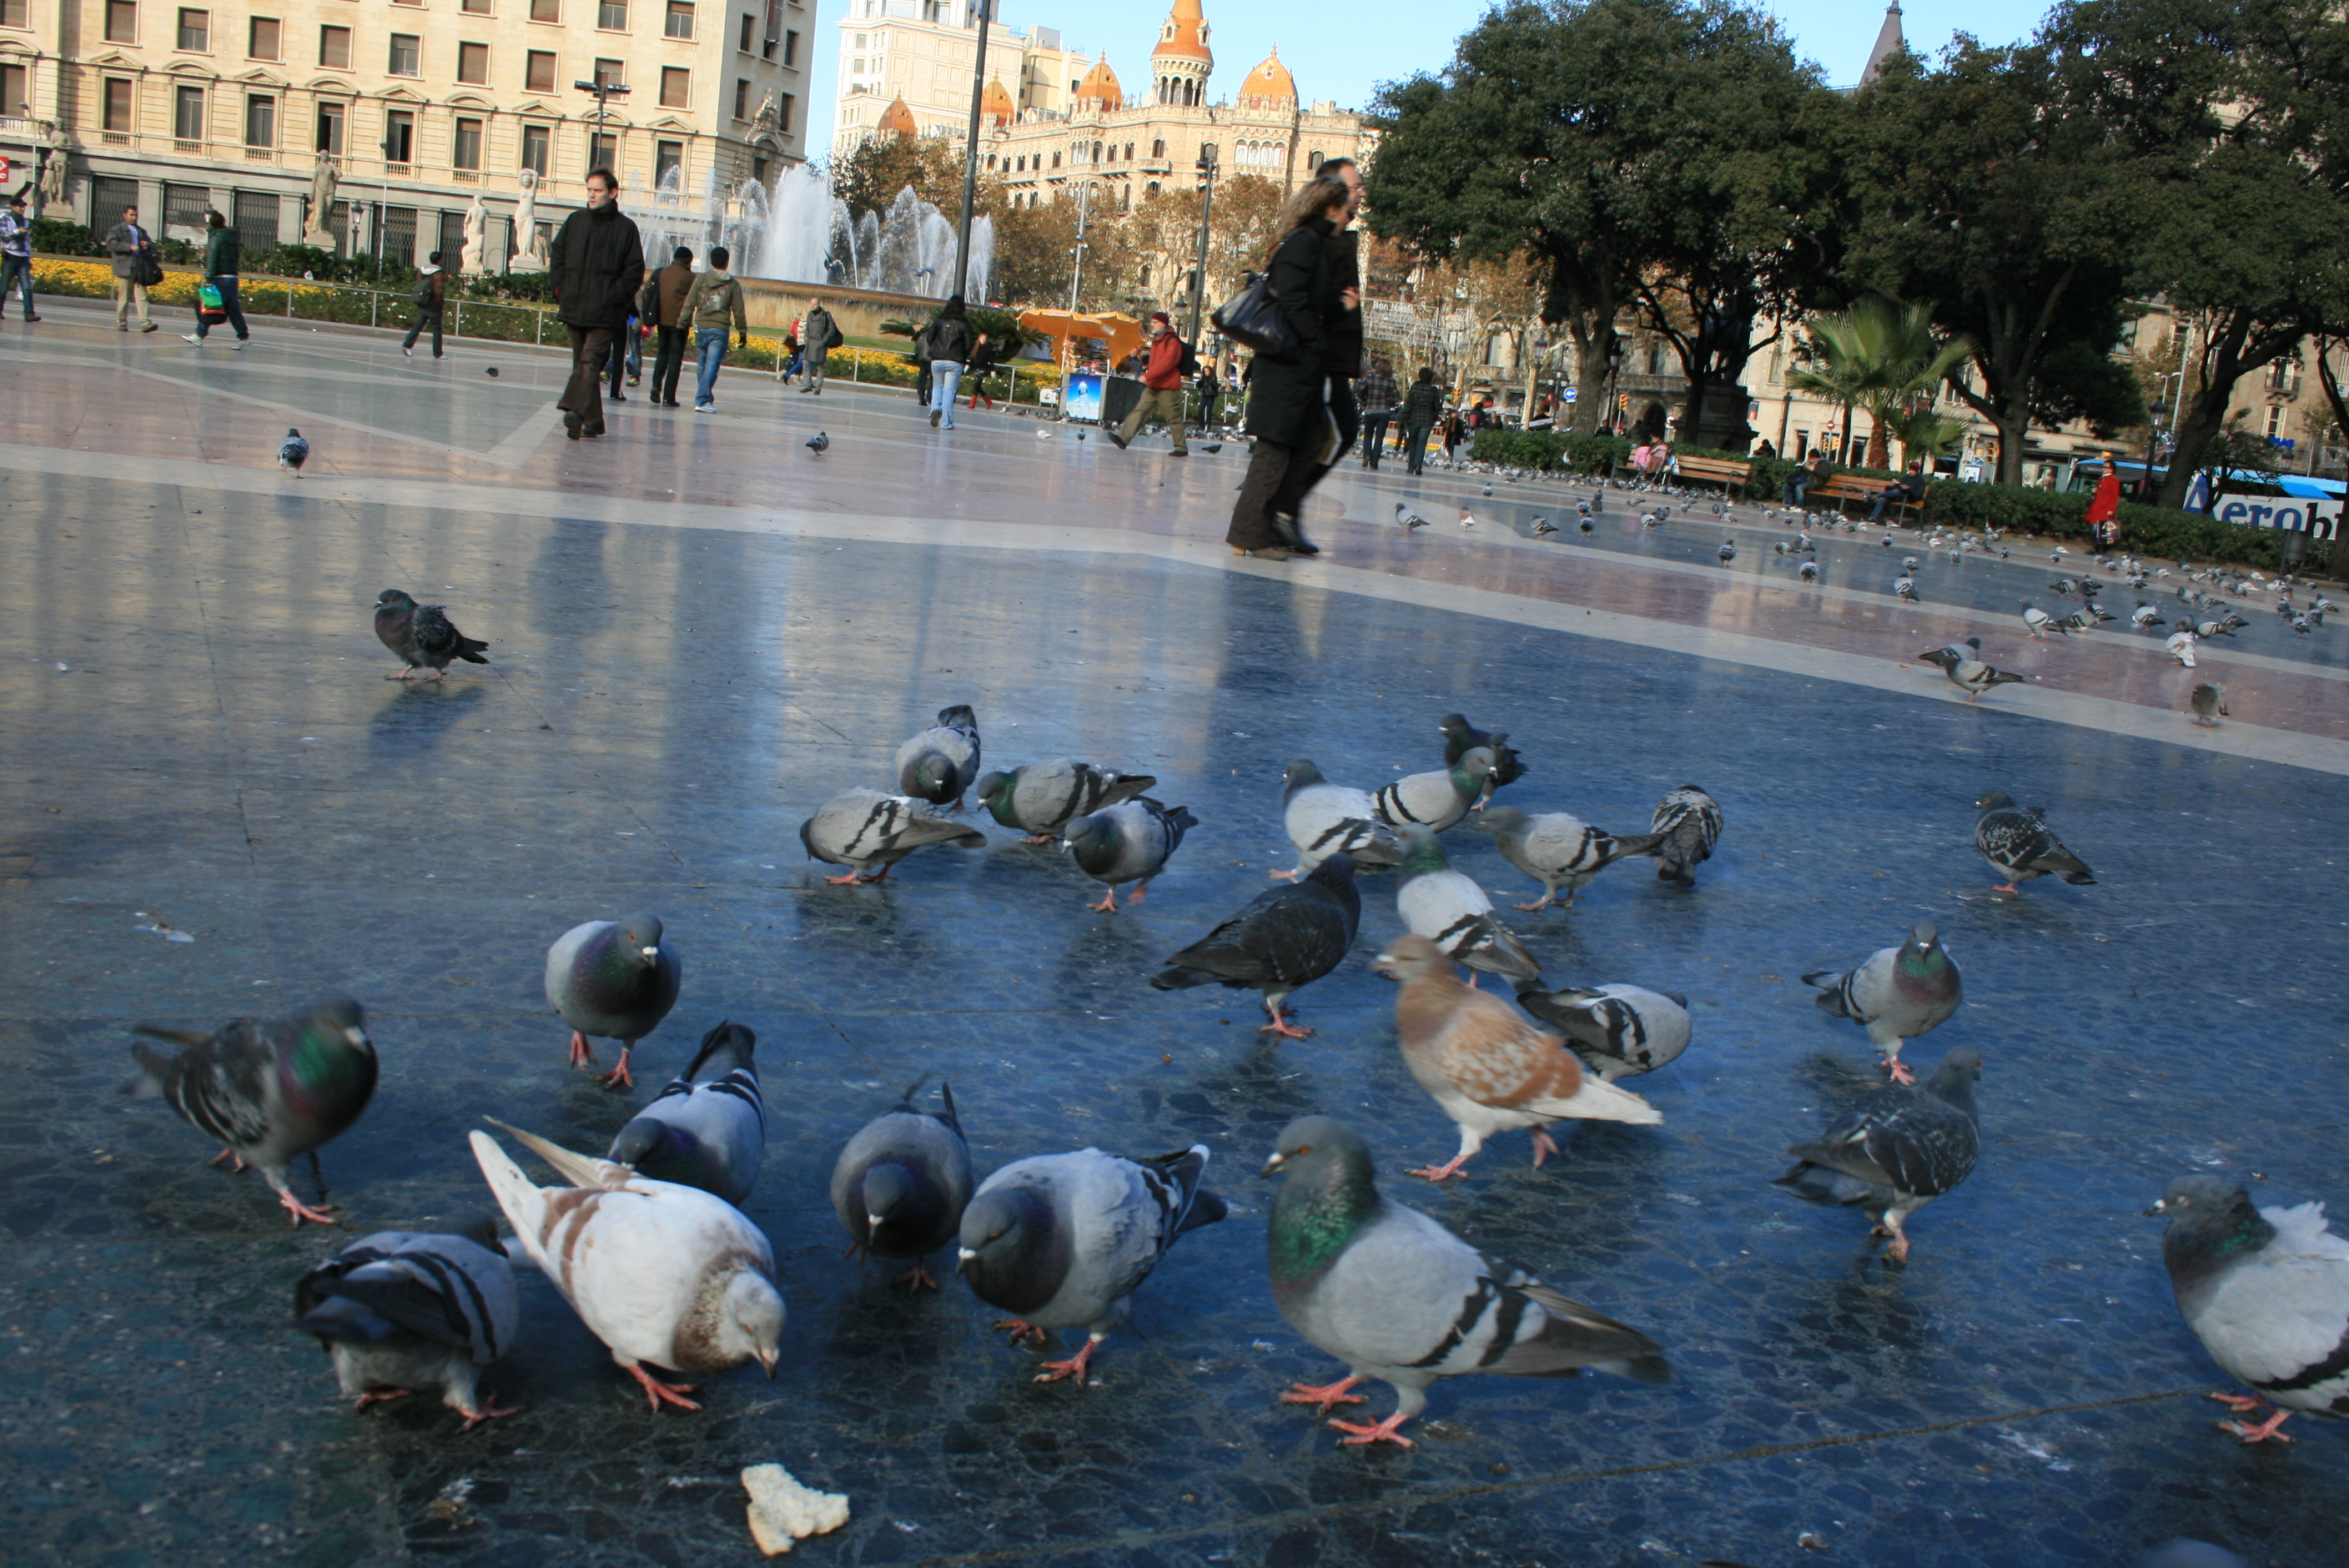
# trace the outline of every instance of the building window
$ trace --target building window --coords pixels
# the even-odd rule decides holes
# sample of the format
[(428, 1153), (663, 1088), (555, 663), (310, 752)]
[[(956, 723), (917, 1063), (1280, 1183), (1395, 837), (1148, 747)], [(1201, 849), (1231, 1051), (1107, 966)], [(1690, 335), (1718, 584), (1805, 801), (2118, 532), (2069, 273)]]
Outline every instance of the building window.
[(254, 17), (250, 20), (248, 57), (253, 59), (274, 61), (281, 57), (282, 32), (280, 21), (274, 18)]
[(862, 57), (853, 57), (852, 74), (860, 75), (864, 73), (866, 67), (865, 59)]
[(526, 125), (523, 128), (521, 148), (521, 167), (532, 170), (543, 179), (548, 174), (551, 140), (551, 129), (544, 126)]
[(732, 117), (736, 121), (746, 120), (750, 118), (750, 81), (745, 78), (737, 80), (734, 93)]
[(244, 141), (249, 148), (263, 149), (274, 147), (275, 139), (274, 112), (276, 104), (273, 96), (251, 95), (246, 99), (244, 123)]
[(688, 69), (678, 67), (663, 67), (660, 77), (659, 98), (660, 107), (684, 108), (689, 107), (689, 88), (690, 73)]
[(690, 0), (667, 0), (665, 23), (665, 36), (673, 39), (690, 40), (694, 36), (694, 6)]
[(2277, 440), (2282, 437), (2285, 410), (2282, 405), (2272, 405), (2268, 410), (2266, 435), (2271, 441)]
[(0, 108), (7, 108), (19, 116), (29, 116), (29, 69), (24, 65), (0, 64)]
[(597, 26), (602, 30), (626, 31), (628, 24), (628, 13), (625, 0), (599, 0)]
[(588, 170), (614, 168), (616, 163), (616, 139), (609, 134), (590, 132), (588, 151)]
[(395, 34), (389, 36), (388, 73), (394, 76), (416, 77), (420, 75), (420, 36)]
[(133, 129), (133, 109), (132, 83), (129, 79), (109, 77), (105, 83), (102, 129), (113, 132), (128, 132)]
[(177, 14), (177, 48), (183, 51), (204, 52), (209, 50), (209, 10), (182, 8)]
[(625, 85), (625, 61), (613, 58), (597, 58), (594, 63), (592, 79), (597, 83), (616, 86)]
[(741, 16), (739, 41), (739, 51), (750, 54), (754, 49), (754, 31), (757, 18), (752, 15), (745, 14)]
[(105, 15), (105, 39), (109, 42), (137, 43), (137, 7), (135, 0), (107, 0)]
[(681, 170), (683, 143), (673, 140), (661, 140), (657, 143), (654, 175), (656, 190), (664, 188), (664, 183), (670, 172)]
[(492, 0), (460, 0), (460, 9), (464, 14), (488, 15), (492, 14)]
[(323, 67), (348, 69), (351, 62), (351, 29), (347, 26), (323, 26), (320, 30), (320, 39), (318, 63)]
[(338, 103), (323, 103), (318, 106), (315, 151), (333, 156), (342, 155), (345, 144), (344, 131), (346, 106)]
[(561, 0), (530, 0), (530, 19), (534, 22), (557, 23), (561, 22)]
[(784, 134), (790, 134), (792, 129), (795, 101), (794, 95), (783, 94), (779, 96), (779, 114), (778, 129)]
[(797, 46), (800, 39), (800, 34), (795, 31), (789, 31), (784, 35), (783, 48), (783, 64), (787, 67), (795, 66)]
[(1307, 167), (1309, 171), (1317, 171), (1324, 160), (1322, 152), (1317, 149), (1309, 152)]
[(1154, 139), (1151, 156), (1154, 160), (1164, 159), (1165, 155), (1165, 143), (1164, 139)]
[(453, 166), (458, 170), (477, 170), (481, 168), (482, 121), (477, 119), (458, 119), (455, 123), (455, 133), (453, 148)]
[(414, 115), (405, 111), (390, 111), (386, 116), (384, 150), (386, 162), (397, 165), (406, 165), (411, 162), (414, 147)]
[(554, 89), (556, 56), (553, 51), (529, 51), (526, 57), (525, 86), (527, 91), (551, 94)]
[(460, 83), (474, 85), (488, 85), (490, 46), (485, 43), (460, 42), (458, 55), (457, 79)]
[(204, 92), (201, 88), (181, 87), (175, 89), (174, 108), (174, 138), (187, 141), (201, 141), (204, 136)]
[(1061, 153), (1056, 151), (1051, 154), (1051, 168), (1058, 169), (1061, 165)]
[(762, 187), (766, 186), (769, 160), (763, 155), (754, 154), (752, 161), (752, 177), (754, 181)]
[(0, 26), (16, 27), (29, 27), (29, 0), (0, 0)]

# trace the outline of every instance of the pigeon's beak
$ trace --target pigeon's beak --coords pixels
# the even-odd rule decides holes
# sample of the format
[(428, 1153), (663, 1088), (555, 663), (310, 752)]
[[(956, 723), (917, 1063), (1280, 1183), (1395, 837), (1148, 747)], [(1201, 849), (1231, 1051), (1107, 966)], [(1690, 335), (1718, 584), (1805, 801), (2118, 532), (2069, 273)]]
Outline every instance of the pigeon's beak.
[(2141, 1217), (2158, 1217), (2166, 1214), (2166, 1200), (2158, 1200), (2141, 1212)]
[(644, 957), (648, 961), (657, 959), (658, 955), (657, 948), (652, 947), (645, 947), (640, 950)]
[(1277, 1151), (1271, 1155), (1261, 1168), (1259, 1173), (1260, 1177), (1270, 1177), (1284, 1168), (1285, 1157)]
[(957, 1269), (978, 1255), (975, 1250), (968, 1248), (957, 1248)]
[(771, 1380), (775, 1377), (779, 1364), (779, 1352), (774, 1349), (762, 1349), (757, 1353), (757, 1358), (763, 1368), (767, 1377)]

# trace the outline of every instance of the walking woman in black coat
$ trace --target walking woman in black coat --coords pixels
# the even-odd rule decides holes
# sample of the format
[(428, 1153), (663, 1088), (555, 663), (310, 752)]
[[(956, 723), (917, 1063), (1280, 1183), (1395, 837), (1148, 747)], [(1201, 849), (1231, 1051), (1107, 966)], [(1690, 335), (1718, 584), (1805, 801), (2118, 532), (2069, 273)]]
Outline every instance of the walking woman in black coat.
[(1298, 345), (1291, 353), (1277, 357), (1262, 351), (1254, 356), (1245, 429), (1256, 441), (1226, 537), (1235, 553), (1279, 562), (1291, 554), (1271, 516), (1271, 504), (1291, 463), (1313, 464), (1330, 438), (1325, 395), (1327, 343), (1324, 325), (1336, 299), (1327, 242), (1351, 203), (1351, 192), (1340, 179), (1315, 179), (1292, 197), (1278, 226), (1283, 232), (1268, 263), (1268, 287)]

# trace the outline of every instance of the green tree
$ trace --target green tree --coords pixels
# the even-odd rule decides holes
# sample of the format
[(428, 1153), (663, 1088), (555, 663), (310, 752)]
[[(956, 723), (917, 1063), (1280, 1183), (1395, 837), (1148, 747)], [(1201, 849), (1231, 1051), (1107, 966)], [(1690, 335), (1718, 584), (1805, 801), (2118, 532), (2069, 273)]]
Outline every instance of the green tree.
[(1971, 346), (1962, 338), (1944, 341), (1937, 336), (1927, 307), (1882, 300), (1866, 301), (1847, 313), (1812, 317), (1806, 325), (1814, 344), (1814, 368), (1795, 369), (1787, 383), (1837, 397), (1847, 410), (1856, 406), (1869, 412), (1872, 428), (1865, 461), (1868, 468), (1889, 467), (1888, 438), (1898, 417), (1929, 406), (1943, 380), (1969, 358)]

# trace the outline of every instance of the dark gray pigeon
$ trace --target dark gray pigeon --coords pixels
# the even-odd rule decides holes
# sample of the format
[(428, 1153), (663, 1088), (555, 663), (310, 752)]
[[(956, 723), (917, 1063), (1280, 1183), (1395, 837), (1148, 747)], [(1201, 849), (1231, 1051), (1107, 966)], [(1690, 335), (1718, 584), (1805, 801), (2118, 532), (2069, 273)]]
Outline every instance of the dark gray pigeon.
[(1711, 856), (1723, 830), (1723, 814), (1718, 802), (1698, 785), (1683, 785), (1667, 793), (1654, 809), (1651, 827), (1659, 839), (1654, 853), (1659, 865), (1658, 878), (1686, 888), (1694, 886), (1693, 869)]
[(1438, 729), (1444, 738), (1444, 761), (1447, 767), (1459, 764), (1470, 750), (1482, 747), (1493, 755), (1492, 774), (1485, 794), (1514, 782), (1527, 772), (1517, 751), (1506, 745), (1507, 732), (1485, 732), (1469, 722), (1463, 714), (1448, 714), (1439, 721)]
[(1912, 1076), (1898, 1058), (1905, 1041), (1930, 1031), (1952, 1015), (1962, 1002), (1961, 976), (1939, 940), (1937, 929), (1930, 922), (1915, 924), (1903, 944), (1877, 951), (1860, 966), (1849, 972), (1817, 971), (1802, 975), (1802, 983), (1822, 988), (1815, 1002), (1822, 1011), (1862, 1024), (1873, 1044), (1883, 1053), (1894, 1083), (1912, 1083)]
[(754, 1057), (755, 1034), (746, 1026), (722, 1021), (706, 1035), (691, 1064), (619, 1131), (605, 1158), (647, 1178), (702, 1189), (740, 1207), (752, 1190), (763, 1161), (766, 1130), (763, 1099)]
[(1690, 1043), (1692, 1026), (1685, 997), (1677, 993), (1654, 991), (1628, 984), (1611, 983), (1596, 987), (1545, 992), (1528, 989), (1518, 992), (1516, 1001), (1531, 1016), (1560, 1032), (1594, 1075), (1608, 1083), (1652, 1071), (1680, 1056)]
[(898, 749), (895, 763), (900, 793), (957, 811), (962, 810), (961, 797), (977, 779), (981, 756), (980, 738), (973, 710), (968, 705), (957, 705), (939, 710), (936, 725), (906, 740)]
[(2278, 1430), (2292, 1412), (2349, 1414), (2349, 1242), (2330, 1233), (2321, 1203), (2256, 1209), (2245, 1189), (2215, 1176), (2199, 1174), (2178, 1178), (2147, 1213), (2169, 1216), (2162, 1250), (2181, 1315), (2223, 1371), (2254, 1390), (2251, 1396), (2213, 1395), (2240, 1417), (2274, 1407), (2265, 1421), (2219, 1423), (2248, 1443), (2292, 1440)]
[(1788, 1150), (1799, 1163), (1773, 1182), (1810, 1202), (1860, 1207), (1877, 1219), (1873, 1233), (1890, 1236), (1889, 1261), (1904, 1264), (1910, 1247), (1902, 1224), (1918, 1208), (1961, 1184), (1974, 1168), (1981, 1146), (1972, 1088), (1982, 1068), (1978, 1053), (1963, 1046), (1947, 1052), (1927, 1084), (1894, 1084), (1871, 1093), (1833, 1121), (1816, 1141)]
[(2196, 685), (2190, 696), (2190, 704), (2196, 723), (2216, 727), (2219, 718), (2228, 716), (2225, 686), (2209, 683)]
[(1373, 809), (1380, 820), (1396, 828), (1407, 823), (1419, 823), (1438, 833), (1463, 820), (1487, 789), (1494, 775), (1495, 759), (1492, 751), (1482, 747), (1471, 748), (1445, 769), (1409, 775), (1382, 786), (1373, 796)]
[(1226, 1217), (1226, 1204), (1200, 1185), (1210, 1151), (1205, 1145), (1137, 1162), (1092, 1149), (1022, 1159), (996, 1171), (983, 1182), (962, 1214), (959, 1250), (961, 1270), (980, 1300), (1016, 1315), (996, 1324), (997, 1328), (1048, 1344), (1057, 1329), (1081, 1326), (1090, 1336), (1082, 1348), (1069, 1360), (1045, 1363), (1037, 1382), (1074, 1377), (1081, 1386), (1092, 1354), (1129, 1311), (1130, 1298), (1181, 1234)]
[(1940, 668), (1946, 676), (1959, 663), (1975, 660), (1979, 655), (1982, 641), (1977, 637), (1966, 639), (1963, 644), (1954, 644), (1915, 655), (1919, 660)]
[(280, 469), (292, 471), (297, 479), (310, 453), (310, 444), (296, 429), (289, 428), (278, 449), (277, 460)]
[(977, 779), (976, 794), (1000, 824), (1024, 832), (1027, 843), (1041, 845), (1060, 839), (1071, 820), (1138, 797), (1157, 784), (1154, 776), (1124, 774), (1071, 758), (1054, 758), (1019, 766), (1009, 772), (988, 772)]
[(830, 438), (827, 432), (820, 431), (804, 443), (808, 449), (820, 454), (827, 449), (830, 444)]
[(1309, 1116), (1288, 1125), (1262, 1173), (1285, 1175), (1268, 1229), (1268, 1272), (1274, 1298), (1288, 1323), (1308, 1341), (1347, 1365), (1350, 1376), (1324, 1387), (1299, 1385), (1283, 1394), (1282, 1402), (1313, 1405), (1320, 1415), (1361, 1399), (1347, 1391), (1367, 1377), (1388, 1383), (1399, 1396), (1396, 1411), (1377, 1424), (1331, 1420), (1348, 1447), (1386, 1441), (1413, 1446), (1397, 1429), (1426, 1407), (1426, 1389), (1439, 1378), (1482, 1371), (1518, 1377), (1568, 1377), (1588, 1367), (1654, 1385), (1671, 1382), (1671, 1371), (1654, 1340), (1551, 1291), (1522, 1268), (1486, 1256), (1421, 1211), (1385, 1199), (1376, 1187), (1371, 1156), (1353, 1130), (1328, 1116)]
[(851, 1249), (879, 1257), (915, 1260), (913, 1269), (894, 1282), (912, 1288), (942, 1288), (927, 1274), (924, 1260), (956, 1237), (974, 1185), (971, 1161), (949, 1087), (941, 1083), (942, 1114), (920, 1111), (912, 1101), (921, 1087), (917, 1080), (891, 1109), (862, 1128), (841, 1151), (832, 1174), (830, 1194), (837, 1216), (851, 1238)]
[(365, 1110), (378, 1081), (378, 1063), (357, 1001), (329, 992), (298, 1013), (268, 1020), (237, 1019), (209, 1034), (138, 1024), (133, 1032), (181, 1046), (176, 1056), (135, 1040), (130, 1050), (141, 1071), (123, 1088), (137, 1098), (164, 1097), (182, 1119), (227, 1145), (215, 1160), (259, 1169), (297, 1225), (304, 1220), (335, 1223), (331, 1208), (306, 1206), (294, 1196), (289, 1184), (291, 1162), (306, 1153), (326, 1197), (316, 1150), (352, 1125)]
[(422, 1387), (440, 1387), (446, 1406), (464, 1416), (463, 1431), (515, 1411), (480, 1396), (480, 1372), (510, 1347), (520, 1326), (519, 1299), (512, 1267), (488, 1212), (476, 1211), (452, 1217), (433, 1233), (381, 1232), (357, 1240), (304, 1274), (295, 1289), (295, 1329), (316, 1336), (330, 1354), (341, 1391), (361, 1411)]
[(491, 663), (482, 655), (488, 644), (464, 636), (447, 618), (440, 605), (420, 605), (403, 590), (388, 588), (379, 594), (374, 619), (375, 631), (385, 646), (403, 660), (403, 669), (385, 678), (404, 681), (416, 666), (433, 669), (429, 681), (440, 682), (450, 663), (459, 659), (481, 665)]
[(1981, 661), (1967, 659), (1947, 664), (1943, 667), (1948, 679), (1968, 693), (1967, 700), (1971, 703), (1986, 691), (2003, 684), (2022, 684), (2025, 676), (1996, 669)]
[(1341, 852), (1331, 854), (1295, 884), (1262, 892), (1237, 915), (1218, 925), (1205, 938), (1170, 957), (1164, 969), (1149, 978), (1153, 988), (1168, 990), (1218, 984), (1234, 988), (1260, 988), (1270, 1022), (1258, 1030), (1293, 1038), (1309, 1037), (1314, 1031), (1291, 1025), (1284, 1015), (1283, 1004), (1293, 992), (1335, 970), (1343, 960), (1358, 930), (1361, 907), (1352, 857)]
[(2008, 879), (1992, 891), (2018, 894), (2023, 882), (2053, 873), (2073, 885), (2095, 885), (2095, 878), (2089, 867), (2065, 848), (2043, 824), (2043, 810), (2019, 808), (2005, 793), (1992, 790), (1979, 796), (1976, 804), (1980, 811), (1975, 835), (1976, 847), (1993, 870)]
[(1518, 984), (1538, 984), (1540, 967), (1516, 937), (1496, 917), (1490, 899), (1472, 878), (1451, 868), (1430, 830), (1415, 823), (1400, 830), (1405, 851), (1402, 881), (1397, 891), (1397, 909), (1409, 931), (1433, 941), (1448, 958), (1471, 968), (1505, 976)]
[(938, 843), (968, 848), (983, 848), (987, 841), (979, 829), (943, 819), (926, 800), (856, 788), (832, 798), (801, 826), (801, 839), (811, 858), (849, 868), (845, 874), (823, 880), (836, 885), (887, 881), (893, 865), (923, 846)]
[(1589, 826), (1568, 812), (1548, 812), (1530, 816), (1515, 807), (1489, 807), (1475, 826), (1492, 836), (1505, 861), (1543, 883), (1543, 895), (1537, 902), (1515, 905), (1522, 912), (1537, 913), (1557, 902), (1561, 885), (1566, 891), (1563, 906), (1571, 908), (1580, 889), (1609, 864), (1654, 853), (1664, 835), (1653, 834), (1619, 838)]
[(1311, 760), (1299, 758), (1288, 764), (1284, 773), (1284, 827), (1299, 856), (1296, 869), (1271, 873), (1278, 880), (1292, 880), (1309, 872), (1332, 853), (1350, 854), (1359, 868), (1390, 868), (1401, 862), (1402, 848), (1393, 830), (1378, 820), (1375, 803), (1368, 791), (1327, 781)]
[(1199, 824), (1185, 807), (1167, 808), (1154, 799), (1143, 797), (1075, 819), (1066, 824), (1064, 843), (1080, 869), (1106, 886), (1102, 903), (1087, 906), (1098, 912), (1115, 913), (1117, 887), (1129, 882), (1136, 883), (1127, 901), (1129, 904), (1143, 903), (1148, 880), (1158, 873), (1181, 843), (1187, 830)]
[(641, 912), (622, 921), (593, 921), (573, 927), (550, 945), (543, 985), (547, 1000), (572, 1028), (570, 1065), (592, 1067), (596, 1062), (588, 1037), (619, 1039), (623, 1045), (620, 1061), (603, 1080), (607, 1088), (634, 1087), (628, 1061), (636, 1042), (653, 1032), (677, 1002), (681, 982), (681, 957), (667, 941), (659, 917)]

